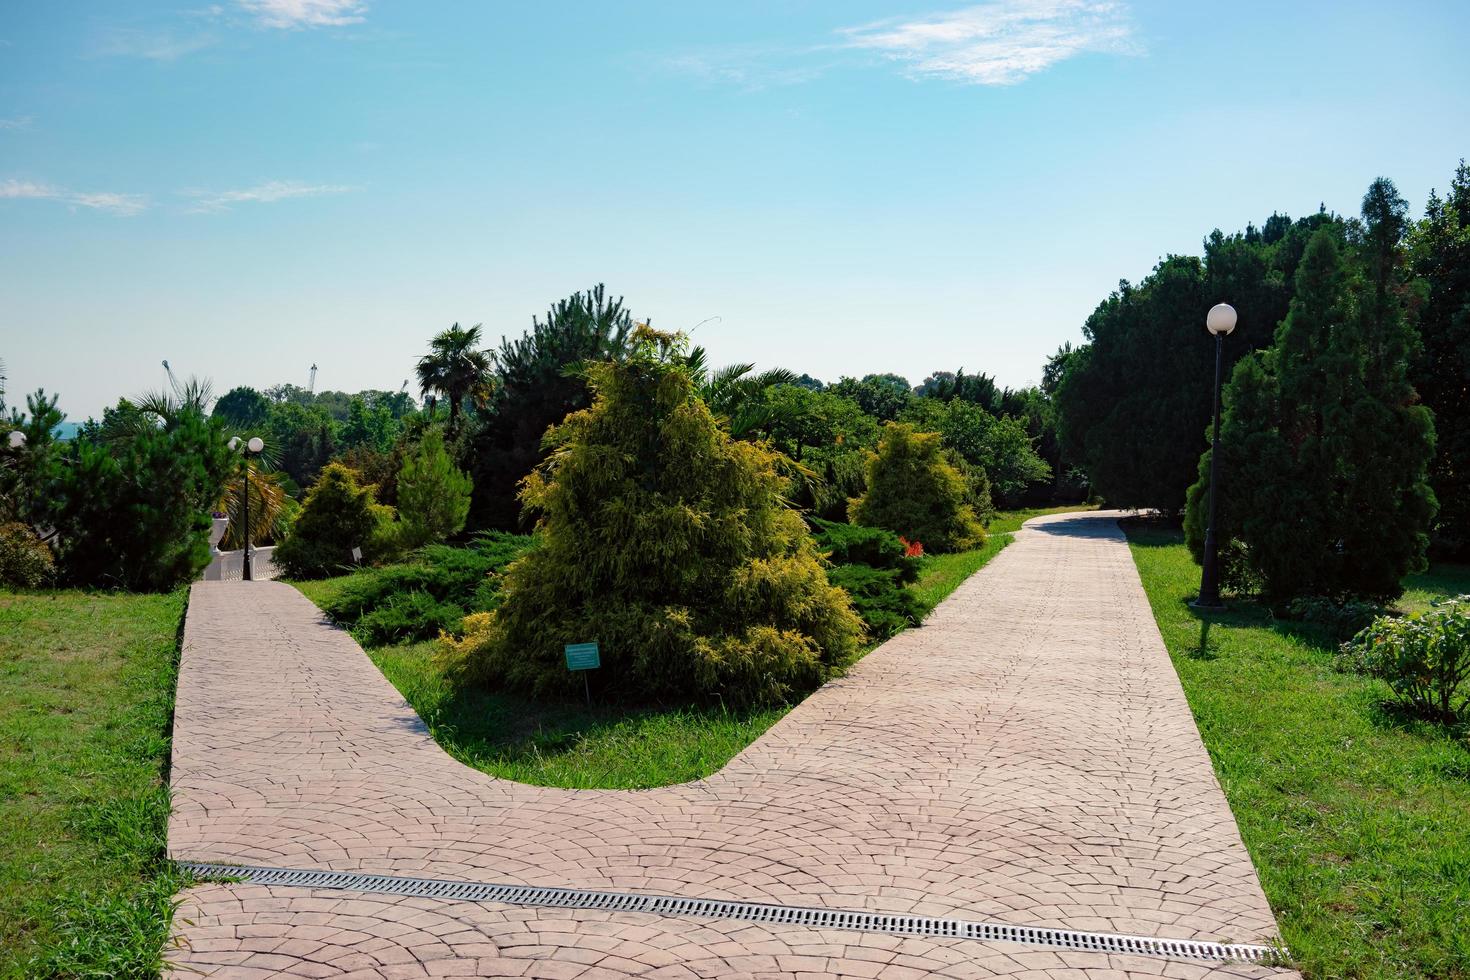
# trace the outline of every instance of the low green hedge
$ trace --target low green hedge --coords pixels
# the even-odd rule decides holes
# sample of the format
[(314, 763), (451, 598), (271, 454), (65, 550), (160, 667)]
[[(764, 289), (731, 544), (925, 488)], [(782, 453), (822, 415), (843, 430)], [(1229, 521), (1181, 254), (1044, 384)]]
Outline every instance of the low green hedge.
[(917, 580), (921, 559), (908, 555), (905, 546), (896, 534), (883, 529), (845, 524), (810, 518), (814, 539), (833, 565), (828, 570), (828, 582), (847, 591), (872, 640), (883, 640), (922, 620), (923, 610), (913, 592), (904, 586)]
[(351, 630), (359, 641), (369, 646), (430, 639), (443, 632), (454, 632), (466, 613), (492, 610), (499, 601), (499, 574), (530, 547), (533, 538), (494, 531), (478, 536), (470, 546), (431, 545), (417, 550), (407, 563), (364, 571), (352, 577), (321, 607), (332, 619)]

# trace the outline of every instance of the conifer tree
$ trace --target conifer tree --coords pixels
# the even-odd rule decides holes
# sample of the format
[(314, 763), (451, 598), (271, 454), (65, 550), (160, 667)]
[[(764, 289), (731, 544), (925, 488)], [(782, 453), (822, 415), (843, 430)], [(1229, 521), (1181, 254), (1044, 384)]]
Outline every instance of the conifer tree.
[[(1408, 318), (1403, 260), (1404, 205), (1389, 181), (1379, 179), (1366, 194), (1355, 254), (1346, 254), (1337, 231), (1327, 227), (1313, 234), (1296, 275), (1295, 295), (1271, 350), (1240, 362), (1231, 379), (1222, 420), (1219, 537), (1236, 561), (1224, 563), (1227, 580), (1238, 586), (1256, 576), (1270, 601), (1279, 603), (1297, 595), (1396, 597), (1404, 574), (1423, 567), (1428, 525), (1436, 506), (1426, 478), (1434, 437), (1430, 415), (1417, 401), (1407, 373), (1417, 336)], [(1185, 530), (1197, 557), (1202, 546), (1208, 485), (1208, 452), (1200, 463), (1200, 480), (1191, 489)]]
[(334, 462), (326, 465), (308, 493), (289, 535), (274, 551), (273, 560), (290, 576), (296, 578), (319, 578), (349, 568), (353, 562), (353, 548), (360, 549), (365, 559), (371, 561), (386, 548), (386, 530), (391, 526), (392, 508), (375, 503), (373, 486), (359, 486), (353, 472), (341, 464)]
[(435, 426), (425, 433), (416, 452), (405, 460), (397, 480), (398, 510), (403, 545), (409, 548), (440, 541), (463, 529), (469, 509), (472, 485), (470, 477), (455, 467), (446, 449), (442, 432)]
[(587, 367), (593, 401), (546, 434), (551, 456), (522, 483), (521, 500), (538, 519), (539, 544), (506, 571), (500, 607), (466, 619), (466, 639), (445, 645), (449, 667), (461, 683), (501, 686), (543, 693), (580, 690), (583, 681), (565, 669), (565, 644), (598, 641), (602, 666), (592, 681), (603, 697), (718, 700), (726, 704), (777, 702), (816, 686), (853, 654), (862, 628), (843, 591), (832, 587), (801, 517), (784, 503), (777, 454), (758, 444), (733, 440), (695, 393), (696, 380), (683, 357), (682, 339), (640, 327), (628, 358)]
[(1431, 470), (1431, 481), (1441, 508), (1436, 519), (1432, 545), (1438, 553), (1470, 560), (1470, 166), (1461, 160), (1445, 199), (1431, 193), (1425, 217), (1411, 235), (1412, 270), (1423, 281), (1426, 292), (1420, 316), (1421, 352), (1413, 368), (1413, 384), (1435, 416), (1437, 452)]
[(917, 432), (907, 423), (888, 423), (875, 453), (869, 456), (866, 493), (850, 502), (849, 515), (852, 523), (890, 530), (933, 552), (956, 551), (977, 547), (985, 542), (985, 532), (967, 499), (970, 488), (964, 475), (946, 459), (941, 434)]
[(624, 354), (634, 322), (621, 297), (609, 298), (603, 284), (563, 299), (549, 309), (544, 319), (533, 318), (532, 328), (517, 340), (504, 339), (497, 353), (496, 389), (484, 422), (473, 442), (469, 467), (474, 483), (470, 527), (515, 530), (520, 526), (517, 490), (521, 480), (545, 459), (542, 440), (549, 428), (590, 403), (588, 384), (573, 368), (584, 362), (616, 360)]

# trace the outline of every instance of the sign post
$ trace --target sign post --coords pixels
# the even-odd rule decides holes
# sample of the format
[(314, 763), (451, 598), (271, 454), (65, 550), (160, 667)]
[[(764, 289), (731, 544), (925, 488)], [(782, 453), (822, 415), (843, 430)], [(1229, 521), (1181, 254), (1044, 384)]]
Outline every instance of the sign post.
[(589, 708), (591, 703), (590, 698), (590, 683), (586, 672), (600, 667), (600, 656), (599, 647), (596, 641), (586, 643), (566, 644), (564, 650), (567, 669), (574, 672), (582, 671), (584, 679), (584, 690)]

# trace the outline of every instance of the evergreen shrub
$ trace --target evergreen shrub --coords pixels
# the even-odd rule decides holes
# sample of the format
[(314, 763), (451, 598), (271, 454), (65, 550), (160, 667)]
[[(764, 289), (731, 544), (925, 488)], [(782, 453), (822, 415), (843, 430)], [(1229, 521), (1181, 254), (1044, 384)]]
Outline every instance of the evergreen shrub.
[(869, 455), (866, 493), (850, 502), (848, 515), (853, 524), (885, 528), (921, 545), (929, 552), (961, 551), (978, 547), (986, 541), (985, 531), (967, 500), (970, 488), (965, 476), (947, 459), (940, 434), (917, 432), (910, 424), (889, 423), (885, 428), (876, 453)]
[(858, 615), (862, 618), (872, 640), (886, 639), (911, 626), (916, 626), (922, 621), (923, 609), (911, 590), (905, 587), (901, 569), (894, 568), (877, 568), (862, 564), (838, 565), (828, 570), (828, 578), (831, 584), (847, 592)]
[[(322, 607), (335, 622), (352, 630), (365, 645), (435, 638), (442, 631), (455, 632), (459, 618), (445, 626), (443, 607), (459, 608), (459, 613), (492, 610), (499, 602), (500, 573), (529, 547), (533, 538), (500, 532), (491, 532), (478, 536), (469, 547), (434, 545), (417, 550), (407, 563), (366, 570), (350, 578)], [(399, 619), (421, 612), (421, 617), (400, 623)], [(407, 596), (425, 595), (429, 602)]]
[(65, 461), (54, 465), (44, 496), (49, 500), (44, 520), (56, 529), (55, 542), (58, 576), (70, 585), (161, 592), (197, 578), (210, 559), (210, 515), (238, 458), (226, 447), (220, 422), (188, 409), (164, 426), (144, 425), (130, 438), (101, 443), (86, 432), (65, 449)]
[(358, 486), (355, 474), (340, 463), (326, 464), (309, 492), (287, 538), (275, 548), (274, 562), (290, 577), (301, 579), (321, 578), (353, 567), (352, 549), (360, 547), (364, 562), (372, 562), (392, 553), (394, 546), (393, 509), (376, 503), (372, 486)]
[(922, 620), (922, 607), (906, 584), (917, 580), (921, 560), (899, 536), (882, 529), (843, 524), (809, 517), (817, 546), (834, 565), (827, 572), (829, 581), (849, 594), (855, 610), (863, 620), (871, 639), (882, 640)]
[(426, 431), (416, 451), (405, 460), (396, 480), (400, 540), (405, 547), (415, 547), (433, 542), (439, 542), (463, 529), (470, 507), (472, 483), (469, 476), (455, 467), (445, 446), (443, 434), (437, 427)]
[(845, 594), (829, 584), (818, 553), (799, 515), (785, 504), (778, 455), (761, 445), (731, 439), (697, 395), (680, 339), (640, 327), (628, 358), (586, 368), (593, 401), (547, 433), (548, 460), (522, 483), (521, 500), (539, 522), (539, 544), (506, 570), (502, 603), (494, 613), (467, 617), (464, 640), (445, 643), (446, 664), (459, 683), (497, 686), (543, 694), (580, 692), (582, 680), (564, 667), (565, 644), (598, 641), (602, 666), (591, 681), (603, 697), (640, 700), (722, 700), (726, 705), (781, 702), (816, 687), (853, 656), (863, 629)]
[(357, 620), (352, 629), (354, 636), (366, 646), (376, 646), (428, 639), (457, 630), (465, 614), (465, 609), (455, 603), (443, 602), (424, 591), (391, 592), (382, 603), (376, 605)]

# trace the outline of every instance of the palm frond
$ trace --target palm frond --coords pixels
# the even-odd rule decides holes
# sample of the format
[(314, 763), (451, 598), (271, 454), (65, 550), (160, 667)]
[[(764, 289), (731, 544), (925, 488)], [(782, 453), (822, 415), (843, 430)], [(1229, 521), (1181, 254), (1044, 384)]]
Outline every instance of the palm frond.
[(221, 549), (232, 550), (242, 547), (244, 533), (244, 504), (247, 491), (249, 496), (251, 544), (257, 546), (264, 541), (278, 538), (285, 529), (282, 525), (288, 512), (287, 496), (280, 482), (281, 474), (263, 472), (248, 462), (244, 473), (233, 477), (226, 483), (221, 499), (215, 508), (229, 517), (230, 523), (220, 545)]

